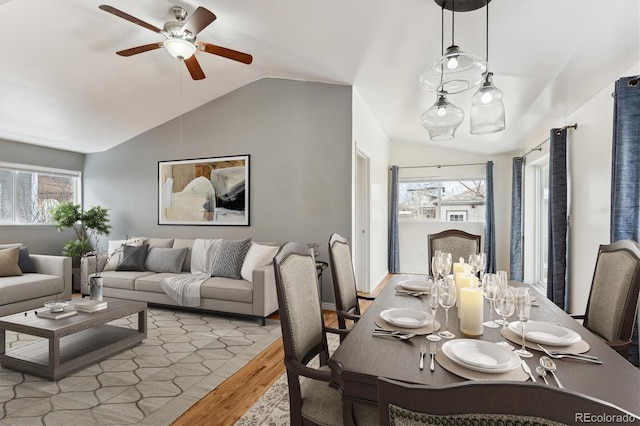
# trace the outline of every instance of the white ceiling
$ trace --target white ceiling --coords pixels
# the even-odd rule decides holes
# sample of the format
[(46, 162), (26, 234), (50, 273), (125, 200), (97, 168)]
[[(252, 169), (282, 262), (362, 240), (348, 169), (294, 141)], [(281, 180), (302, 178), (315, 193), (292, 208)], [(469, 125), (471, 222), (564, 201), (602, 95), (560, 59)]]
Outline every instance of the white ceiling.
[[(0, 138), (86, 153), (103, 151), (255, 80), (270, 77), (351, 85), (356, 89), (391, 140), (422, 143), (487, 154), (521, 150), (527, 136), (543, 122), (563, 126), (565, 117), (640, 61), (640, 0), (494, 0), (490, 3), (489, 60), (495, 83), (504, 93), (508, 130), (491, 136), (469, 136), (467, 117), (452, 142), (429, 142), (426, 130), (420, 124), (420, 115), (435, 102), (435, 95), (419, 88), (418, 77), (423, 67), (441, 53), (440, 9), (433, 0), (89, 0), (70, 1), (0, 0)], [(185, 66), (161, 49), (129, 57), (116, 56), (115, 51), (163, 40), (160, 35), (98, 9), (99, 4), (108, 4), (157, 27), (171, 19), (170, 8), (177, 3), (192, 12), (200, 5), (212, 11), (218, 18), (198, 35), (199, 40), (250, 53), (255, 60), (249, 66), (202, 52), (195, 54), (208, 78), (193, 82)], [(455, 40), (462, 50), (485, 56), (485, 9), (455, 14)], [(450, 101), (464, 109), (468, 116), (471, 92), (449, 97)], [(450, 44), (450, 13), (445, 16), (445, 47)]]

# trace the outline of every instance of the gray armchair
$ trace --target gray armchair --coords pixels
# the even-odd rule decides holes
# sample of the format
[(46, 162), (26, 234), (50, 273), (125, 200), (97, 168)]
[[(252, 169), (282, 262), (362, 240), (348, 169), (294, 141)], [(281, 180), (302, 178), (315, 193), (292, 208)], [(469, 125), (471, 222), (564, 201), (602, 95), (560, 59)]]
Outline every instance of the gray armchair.
[[(323, 321), (320, 299), (317, 288), (317, 279), (315, 261), (312, 249), (293, 242), (288, 242), (282, 246), (274, 258), (274, 266), (285, 357), (285, 361), (289, 391), (291, 425), (314, 425), (325, 424), (329, 425), (350, 424), (377, 424), (377, 410), (373, 407), (359, 405), (343, 404), (340, 393), (329, 387), (331, 372), (327, 365), (329, 354), (326, 336), (326, 332), (347, 333), (341, 330), (326, 328)], [(316, 369), (307, 365), (315, 356), (319, 356), (320, 367)]]
[(471, 254), (479, 254), (481, 250), (481, 236), (456, 229), (451, 229), (433, 234), (429, 234), (429, 271), (432, 276), (434, 271), (431, 271), (431, 260), (437, 250), (445, 252), (451, 253), (453, 262), (458, 262), (460, 257), (464, 258), (466, 262)]
[(583, 319), (583, 325), (591, 331), (605, 340), (607, 344), (627, 359), (631, 342), (634, 325), (636, 321), (640, 288), (640, 244), (631, 240), (622, 240), (608, 245), (600, 245), (585, 314), (572, 316), (577, 319)]
[(568, 390), (526, 382), (475, 382), (471, 381), (440, 387), (404, 383), (380, 377), (377, 382), (380, 417), (380, 424), (384, 426), (398, 424), (407, 425), (507, 424), (542, 424), (551, 425), (583, 423), (588, 421), (575, 416), (601, 415), (626, 416), (630, 424), (636, 424), (640, 419), (616, 406), (600, 400)]
[(357, 321), (361, 315), (359, 299), (372, 300), (376, 298), (362, 295), (358, 295), (350, 250), (348, 240), (336, 233), (330, 236), (328, 247), (329, 247), (329, 259), (339, 325), (340, 329), (348, 329), (347, 320)]

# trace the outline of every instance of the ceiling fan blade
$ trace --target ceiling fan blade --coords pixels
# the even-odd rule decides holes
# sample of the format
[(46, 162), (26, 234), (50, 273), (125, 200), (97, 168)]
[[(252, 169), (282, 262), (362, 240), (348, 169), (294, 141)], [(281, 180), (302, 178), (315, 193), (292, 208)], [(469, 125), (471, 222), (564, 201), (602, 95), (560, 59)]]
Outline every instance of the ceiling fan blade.
[(216, 18), (215, 14), (214, 14), (205, 8), (199, 6), (194, 13), (187, 19), (182, 28), (183, 30), (187, 31), (193, 35), (196, 35), (215, 20)]
[(204, 51), (208, 53), (220, 56), (237, 61), (243, 63), (248, 64), (252, 63), (253, 59), (251, 55), (241, 52), (234, 50), (211, 44), (202, 42), (195, 43)]
[(107, 12), (138, 25), (157, 33), (161, 33), (162, 30), (146, 22), (132, 16), (120, 10), (108, 5), (100, 5), (99, 8), (100, 9)]
[(205, 78), (205, 75), (194, 54), (192, 56), (184, 60), (184, 62), (188, 69), (191, 75), (194, 80), (200, 80)]
[(123, 50), (116, 52), (118, 55), (127, 57), (130, 56), (164, 47), (163, 42), (154, 43)]

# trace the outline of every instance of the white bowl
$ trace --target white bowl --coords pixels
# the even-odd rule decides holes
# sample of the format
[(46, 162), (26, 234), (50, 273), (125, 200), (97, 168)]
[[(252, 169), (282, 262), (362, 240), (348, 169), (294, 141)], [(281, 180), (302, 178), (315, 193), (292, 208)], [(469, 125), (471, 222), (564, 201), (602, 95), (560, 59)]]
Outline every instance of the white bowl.
[(418, 310), (401, 308), (392, 308), (383, 311), (380, 313), (380, 317), (387, 322), (395, 326), (405, 328), (419, 328), (431, 323), (432, 321), (432, 316), (428, 312)]
[(490, 373), (502, 373), (516, 368), (520, 366), (520, 359), (516, 354), (509, 350), (490, 342), (480, 340), (468, 339), (456, 339), (445, 342), (442, 346), (442, 350), (445, 355), (457, 364), (475, 371)]
[(58, 313), (63, 312), (65, 307), (69, 305), (69, 301), (49, 301), (44, 303), (44, 307), (50, 309), (48, 310), (52, 313)]
[[(582, 341), (581, 336), (572, 330), (558, 325), (547, 322), (529, 321), (525, 325), (525, 337), (527, 341), (554, 346), (563, 346), (572, 344)], [(520, 321), (510, 322), (508, 327), (520, 337), (522, 334), (522, 326)]]
[(398, 283), (399, 285), (408, 290), (413, 291), (427, 291), (428, 289), (428, 281), (412, 280), (403, 280)]

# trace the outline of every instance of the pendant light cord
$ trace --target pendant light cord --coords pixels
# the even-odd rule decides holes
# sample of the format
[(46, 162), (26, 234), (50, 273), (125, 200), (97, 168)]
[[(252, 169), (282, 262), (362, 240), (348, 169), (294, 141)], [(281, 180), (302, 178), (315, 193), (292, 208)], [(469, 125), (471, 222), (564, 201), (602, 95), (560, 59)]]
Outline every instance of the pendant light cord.
[(488, 64), (489, 38), (489, 33), (488, 35), (489, 29), (489, 1), (487, 1), (486, 10), (486, 56), (485, 60), (487, 61), (487, 66), (488, 68)]
[(453, 0), (452, 3), (452, 45), (455, 45), (455, 0)]

